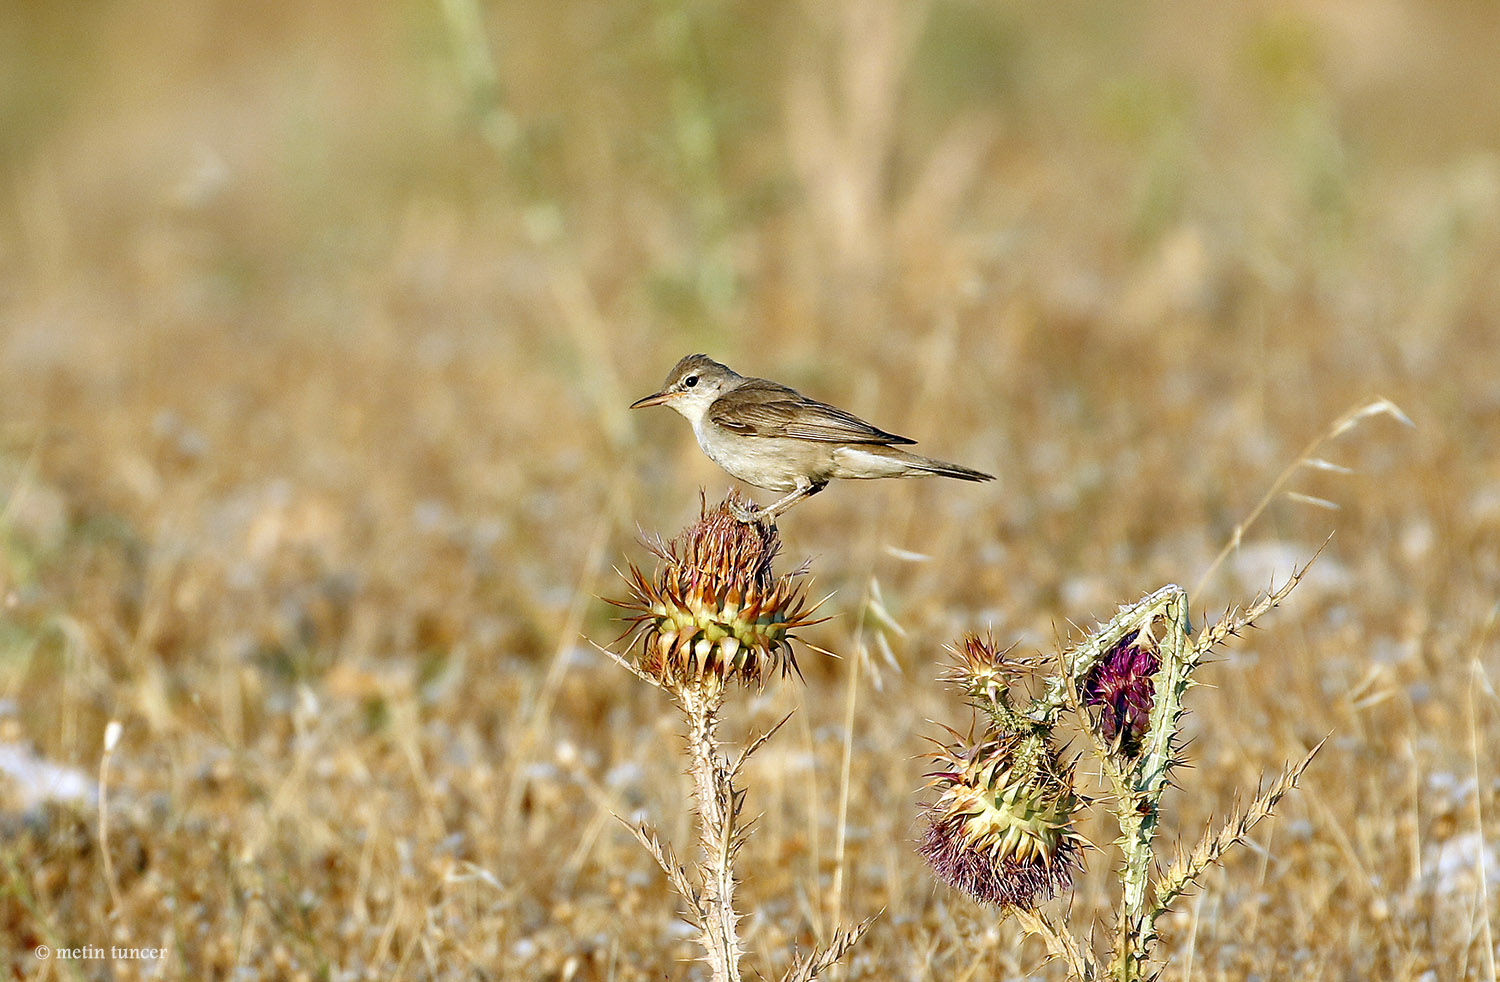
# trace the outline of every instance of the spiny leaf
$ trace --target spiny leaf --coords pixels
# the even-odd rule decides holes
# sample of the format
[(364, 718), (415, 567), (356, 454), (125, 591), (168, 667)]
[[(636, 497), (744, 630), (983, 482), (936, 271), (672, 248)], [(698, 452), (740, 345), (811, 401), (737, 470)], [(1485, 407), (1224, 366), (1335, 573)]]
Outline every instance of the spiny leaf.
[(821, 950), (817, 950), (798, 960), (782, 978), (782, 982), (810, 982), (837, 963), (859, 940), (876, 918), (882, 913), (884, 909), (852, 927), (836, 930), (829, 944)]
[(1206, 834), (1190, 854), (1179, 853), (1172, 865), (1156, 884), (1156, 905), (1152, 917), (1152, 922), (1187, 890), (1205, 870), (1219, 860), (1230, 847), (1246, 838), (1252, 828), (1271, 813), (1278, 802), (1295, 787), (1302, 774), (1326, 741), (1326, 736), (1297, 763), (1288, 767), (1266, 788), (1258, 793), (1246, 809), (1235, 808), (1222, 828), (1215, 834)]
[(618, 815), (614, 816), (627, 826), (658, 863), (674, 888), (687, 903), (689, 916), (696, 927), (703, 929), (706, 915), (699, 890), (693, 886), (686, 870), (678, 861), (670, 845), (661, 839), (655, 829), (647, 825), (631, 822)]
[(763, 734), (751, 741), (740, 753), (729, 769), (728, 774), (731, 781), (738, 776), (746, 761), (757, 751), (791, 718), (795, 711), (790, 711), (783, 718)]
[(1021, 922), (1026, 931), (1043, 939), (1051, 957), (1061, 959), (1067, 966), (1071, 977), (1080, 982), (1088, 982), (1100, 976), (1101, 970), (1089, 946), (1080, 944), (1065, 925), (1056, 923), (1039, 910), (1017, 909), (1014, 914)]
[(1231, 608), (1220, 621), (1203, 629), (1193, 645), (1193, 656), (1196, 661), (1209, 651), (1253, 625), (1257, 619), (1283, 602), (1301, 581), (1331, 539), (1331, 535), (1306, 564), (1299, 568), (1294, 568), (1290, 576), (1280, 587), (1272, 589), (1247, 609), (1241, 611)]

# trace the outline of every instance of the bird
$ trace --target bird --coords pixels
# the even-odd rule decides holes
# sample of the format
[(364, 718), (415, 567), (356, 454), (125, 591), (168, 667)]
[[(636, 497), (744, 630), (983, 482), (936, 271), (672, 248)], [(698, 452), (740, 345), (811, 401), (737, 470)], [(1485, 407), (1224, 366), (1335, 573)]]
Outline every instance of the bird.
[(776, 518), (797, 503), (822, 491), (831, 480), (939, 476), (978, 482), (995, 480), (993, 475), (953, 463), (921, 456), (902, 448), (916, 441), (887, 432), (840, 408), (807, 397), (791, 388), (765, 379), (743, 376), (702, 353), (683, 357), (668, 374), (660, 390), (631, 404), (631, 410), (664, 404), (689, 420), (702, 452), (732, 476), (760, 489), (786, 493), (781, 499), (764, 508), (739, 505), (735, 514), (742, 522), (775, 522)]

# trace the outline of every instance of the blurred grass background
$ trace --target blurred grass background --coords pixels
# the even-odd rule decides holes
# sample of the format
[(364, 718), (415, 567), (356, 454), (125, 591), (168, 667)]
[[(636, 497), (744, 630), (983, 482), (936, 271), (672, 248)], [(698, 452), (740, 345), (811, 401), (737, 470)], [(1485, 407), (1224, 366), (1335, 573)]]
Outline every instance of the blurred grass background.
[[(943, 643), (970, 627), (1037, 649), (1169, 580), (1192, 586), (1277, 473), (1342, 410), (1383, 394), (1411, 414), (1416, 430), (1373, 419), (1321, 451), (1354, 473), (1304, 470), (1291, 486), (1341, 510), (1280, 499), (1193, 601), (1206, 614), (1251, 595), (1338, 533), (1289, 606), (1207, 672), (1194, 704), (1193, 793), (1169, 798), (1169, 831), (1192, 836), (1265, 772), (1331, 731), (1333, 738), (1279, 818), (1169, 925), (1170, 978), (1495, 978), (1500, 545), (1500, 106), (1492, 67), (1500, 7), (1470, 0), (1028, 5), (939, 0), (268, 3), (17, 2), (0, 6), (0, 805), (0, 962), (17, 978), (98, 978), (103, 963), (36, 960), (36, 944), (166, 946), (165, 960), (113, 963), (113, 978), (653, 979), (698, 973), (672, 895), (612, 811), (647, 814), (680, 842), (690, 820), (667, 708), (586, 646), (618, 632), (604, 604), (640, 527), (670, 534), (729, 485), (672, 413), (626, 413), (682, 354), (697, 350), (854, 410), (939, 456), (1001, 474), (998, 486), (905, 481), (837, 486), (784, 521), (789, 562), (808, 556), (835, 617), (814, 638), (844, 658), (803, 657), (808, 683), (749, 698), (735, 726), (762, 727), (800, 708), (751, 773), (747, 967), (771, 977), (834, 926), (882, 910), (846, 978), (972, 978), (1059, 973), (990, 913), (932, 884), (911, 846), (925, 719), (963, 720), (936, 682)], [(109, 767), (109, 868), (101, 860), (96, 790), (104, 726), (125, 725)], [(1087, 918), (1104, 906), (1108, 852), (1094, 853), (1072, 909)], [(852, 769), (840, 774), (852, 698)]]

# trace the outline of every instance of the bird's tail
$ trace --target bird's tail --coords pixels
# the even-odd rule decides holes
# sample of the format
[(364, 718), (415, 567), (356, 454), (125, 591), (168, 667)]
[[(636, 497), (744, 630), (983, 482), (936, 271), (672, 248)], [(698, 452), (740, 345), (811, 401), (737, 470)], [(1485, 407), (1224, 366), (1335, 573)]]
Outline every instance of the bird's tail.
[(978, 482), (995, 480), (995, 476), (957, 464), (908, 453), (906, 463), (915, 470), (940, 476)]
[(964, 466), (918, 455), (901, 448), (883, 445), (849, 445), (838, 448), (833, 455), (835, 467), (827, 476), (836, 478), (857, 479), (921, 477), (935, 475), (971, 481), (994, 481), (994, 476)]

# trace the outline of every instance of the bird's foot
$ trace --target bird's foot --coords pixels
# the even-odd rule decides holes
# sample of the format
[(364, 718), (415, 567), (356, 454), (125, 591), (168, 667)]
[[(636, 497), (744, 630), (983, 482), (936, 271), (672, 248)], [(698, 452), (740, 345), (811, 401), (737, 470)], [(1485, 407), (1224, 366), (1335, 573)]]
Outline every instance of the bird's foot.
[(729, 503), (730, 512), (735, 519), (745, 524), (757, 524), (761, 522), (765, 514), (765, 510), (749, 502), (736, 500)]

